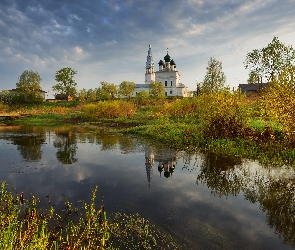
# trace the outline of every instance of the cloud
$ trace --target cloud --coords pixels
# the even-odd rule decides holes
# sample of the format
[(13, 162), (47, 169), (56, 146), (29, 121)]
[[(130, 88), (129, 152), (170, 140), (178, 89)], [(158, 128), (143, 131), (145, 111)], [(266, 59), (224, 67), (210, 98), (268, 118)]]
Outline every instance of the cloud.
[[(276, 1), (272, 0), (252, 0), (248, 1), (236, 0), (204, 0), (164, 1), (128, 0), (124, 1), (112, 0), (77, 1), (69, 0), (54, 1), (14, 0), (3, 0), (0, 4), (0, 72), (2, 76), (1, 88), (6, 89), (15, 87), (14, 83), (23, 69), (31, 69), (40, 73), (45, 89), (53, 85), (54, 72), (60, 68), (69, 66), (74, 67), (83, 82), (87, 79), (87, 83), (83, 88), (91, 88), (96, 83), (98, 78), (118, 84), (125, 79), (141, 84), (144, 80), (144, 69), (148, 46), (152, 44), (154, 59), (156, 64), (164, 56), (168, 46), (169, 52), (176, 62), (184, 83), (191, 89), (195, 87), (195, 79), (203, 79), (208, 60), (212, 56), (223, 62), (224, 70), (228, 75), (227, 79), (231, 85), (237, 84), (233, 79), (237, 78), (246, 83), (247, 72), (242, 66), (247, 52), (267, 45), (276, 34), (284, 43), (294, 45), (295, 32), (292, 24), (295, 13), (293, 1), (289, 0)], [(99, 67), (95, 70), (87, 70), (94, 67)]]

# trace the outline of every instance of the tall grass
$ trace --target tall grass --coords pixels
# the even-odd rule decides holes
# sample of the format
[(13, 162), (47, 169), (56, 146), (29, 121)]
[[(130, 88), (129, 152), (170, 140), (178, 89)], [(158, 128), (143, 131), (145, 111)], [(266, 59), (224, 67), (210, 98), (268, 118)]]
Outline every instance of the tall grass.
[(87, 104), (83, 107), (82, 111), (85, 117), (88, 118), (114, 118), (131, 115), (135, 114), (136, 110), (136, 106), (131, 102), (129, 102), (122, 100), (115, 100), (113, 101), (101, 101), (97, 103), (93, 104)]
[(97, 187), (93, 190), (91, 199), (89, 203), (83, 202), (83, 207), (79, 209), (73, 207), (69, 201), (65, 200), (66, 208), (63, 212), (57, 213), (53, 206), (45, 208), (40, 206), (40, 200), (33, 196), (28, 199), (24, 197), (23, 193), (13, 195), (5, 182), (2, 182), (0, 196), (0, 249), (12, 250), (19, 249), (48, 249), (53, 250), (60, 249), (64, 250), (69, 249), (73, 250), (88, 249), (162, 249), (169, 244), (172, 249), (179, 249), (179, 247), (171, 237), (137, 214), (129, 215), (118, 213), (112, 218), (108, 216), (103, 206), (97, 209), (95, 203)]

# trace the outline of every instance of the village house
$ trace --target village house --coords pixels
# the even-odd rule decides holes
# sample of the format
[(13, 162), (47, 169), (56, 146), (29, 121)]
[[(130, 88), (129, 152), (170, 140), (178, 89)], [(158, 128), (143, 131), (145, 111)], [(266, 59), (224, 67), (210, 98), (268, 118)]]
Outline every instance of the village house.
[(253, 84), (239, 84), (238, 88), (242, 93), (246, 93), (246, 96), (249, 97), (259, 97), (262, 90), (269, 87), (269, 84), (267, 83), (257, 83)]
[[(40, 89), (38, 92), (38, 95), (43, 99), (41, 100), (45, 101), (45, 95), (47, 92)], [(7, 91), (11, 94), (12, 94), (16, 95), (20, 93), (18, 89), (12, 89)]]

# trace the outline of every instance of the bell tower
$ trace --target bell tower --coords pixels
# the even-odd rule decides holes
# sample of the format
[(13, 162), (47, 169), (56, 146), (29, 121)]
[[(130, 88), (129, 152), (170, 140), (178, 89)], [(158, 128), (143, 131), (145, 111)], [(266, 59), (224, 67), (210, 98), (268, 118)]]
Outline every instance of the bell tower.
[(151, 46), (150, 44), (149, 46), (148, 54), (147, 58), (146, 65), (145, 69), (146, 67), (145, 78), (145, 84), (150, 84), (150, 83), (155, 81), (155, 77), (154, 64), (152, 55)]

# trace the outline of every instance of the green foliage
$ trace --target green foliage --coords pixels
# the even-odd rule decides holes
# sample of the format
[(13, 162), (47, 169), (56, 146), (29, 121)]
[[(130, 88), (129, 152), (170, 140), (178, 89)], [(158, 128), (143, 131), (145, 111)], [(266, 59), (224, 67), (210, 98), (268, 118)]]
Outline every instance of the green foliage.
[(87, 99), (87, 90), (84, 88), (77, 93), (77, 97), (78, 101), (83, 102), (85, 102)]
[(295, 51), (292, 46), (286, 45), (279, 41), (278, 37), (274, 37), (270, 43), (265, 47), (261, 49), (255, 49), (247, 54), (246, 59), (244, 63), (246, 69), (250, 69), (248, 82), (260, 79), (260, 82), (268, 82), (272, 80), (280, 74), (287, 68), (291, 67), (295, 62)]
[(86, 100), (89, 101), (95, 101), (97, 99), (96, 92), (96, 91), (92, 89), (88, 89), (86, 93)]
[(136, 88), (136, 84), (134, 82), (124, 81), (119, 85), (119, 90), (118, 92), (122, 95), (128, 97), (130, 99), (133, 93)]
[(249, 84), (262, 83), (262, 78), (258, 73), (254, 71), (250, 71), (248, 76), (247, 83)]
[(25, 70), (21, 75), (19, 78), (19, 82), (17, 83), (16, 84), (17, 89), (16, 89), (19, 96), (23, 96), (23, 99), (28, 102), (42, 102), (43, 100), (40, 84), (42, 79), (41, 79), (40, 75), (36, 72)]
[(88, 104), (84, 106), (82, 110), (84, 114), (85, 117), (92, 118), (114, 118), (126, 116), (134, 114), (136, 111), (136, 107), (133, 103), (122, 100), (116, 100), (112, 101), (101, 101), (95, 104)]
[(175, 249), (180, 248), (169, 235), (157, 228), (147, 220), (141, 217), (137, 214), (133, 215), (128, 215), (120, 213), (116, 214), (113, 220), (108, 216), (103, 206), (97, 209), (95, 203), (97, 187), (92, 191), (92, 197), (89, 204), (83, 200), (83, 209), (75, 208), (69, 201), (65, 200), (66, 207), (63, 211), (57, 214), (53, 206), (46, 208), (39, 206), (40, 200), (33, 196), (28, 199), (26, 199), (23, 193), (14, 195), (9, 191), (5, 182), (1, 183), (0, 198), (0, 248), (9, 250), (20, 249), (70, 249), (74, 250), (87, 249), (120, 249), (121, 247), (125, 249), (163, 249), (168, 243)]
[(115, 98), (118, 93), (118, 89), (116, 85), (114, 84), (103, 81), (101, 83), (100, 81), (101, 87), (100, 92), (101, 98), (99, 99), (115, 99)]
[(63, 94), (69, 96), (75, 97), (77, 93), (77, 89), (76, 88), (77, 84), (74, 79), (74, 75), (77, 74), (77, 71), (73, 70), (72, 68), (66, 67), (67, 68), (63, 68), (56, 72), (55, 77), (55, 81), (58, 83), (52, 87), (53, 91), (55, 91), (60, 94)]
[(4, 90), (0, 92), (0, 103), (5, 104), (9, 103), (9, 100), (11, 96), (8, 90)]
[(84, 88), (80, 90), (77, 95), (77, 100), (81, 102), (91, 102), (96, 100), (96, 94), (95, 90), (91, 89), (86, 90), (85, 88)]
[(147, 103), (150, 96), (148, 92), (146, 91), (140, 91), (140, 92), (136, 94), (135, 99), (136, 100), (138, 104), (142, 105)]
[(159, 98), (160, 99), (165, 97), (165, 89), (162, 83), (160, 82), (152, 82), (149, 87), (150, 96), (155, 98)]
[(207, 71), (202, 84), (201, 89), (201, 93), (212, 93), (223, 90), (225, 88), (226, 78), (225, 74), (222, 70), (222, 63), (214, 58), (212, 57), (211, 56), (209, 63), (208, 61)]

